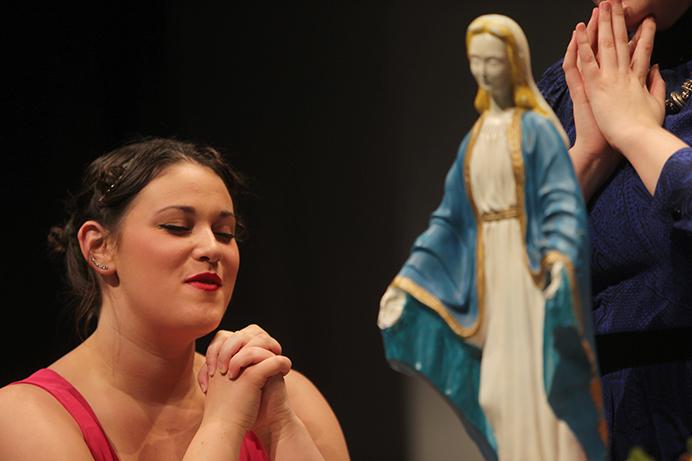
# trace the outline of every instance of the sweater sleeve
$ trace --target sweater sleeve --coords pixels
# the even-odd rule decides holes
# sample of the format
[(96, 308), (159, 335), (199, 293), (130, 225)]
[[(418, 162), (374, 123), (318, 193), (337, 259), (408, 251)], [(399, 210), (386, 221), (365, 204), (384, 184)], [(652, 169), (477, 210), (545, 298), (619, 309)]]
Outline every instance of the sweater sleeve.
[(687, 147), (677, 151), (665, 163), (660, 175), (655, 192), (653, 206), (662, 219), (673, 219), (673, 228), (692, 234), (692, 148)]

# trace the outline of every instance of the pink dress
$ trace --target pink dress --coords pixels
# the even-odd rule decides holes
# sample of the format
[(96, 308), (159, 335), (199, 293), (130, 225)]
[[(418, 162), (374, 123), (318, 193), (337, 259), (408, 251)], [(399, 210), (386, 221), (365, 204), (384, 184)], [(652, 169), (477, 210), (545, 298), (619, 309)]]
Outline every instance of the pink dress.
[[(58, 400), (73, 418), (81, 429), (84, 439), (95, 461), (118, 461), (117, 456), (96, 416), (86, 400), (69, 382), (53, 370), (45, 368), (39, 370), (26, 379), (11, 384), (31, 384), (41, 388)], [(247, 432), (240, 450), (240, 461), (267, 461), (268, 458), (262, 448), (259, 441), (253, 432)]]

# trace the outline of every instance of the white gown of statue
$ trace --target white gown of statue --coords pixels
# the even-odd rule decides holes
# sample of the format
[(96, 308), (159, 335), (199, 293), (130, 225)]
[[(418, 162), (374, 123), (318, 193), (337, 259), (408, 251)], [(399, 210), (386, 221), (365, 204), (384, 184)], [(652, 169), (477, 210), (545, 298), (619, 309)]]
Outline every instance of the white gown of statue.
[[(493, 429), (497, 442), (500, 460), (525, 461), (541, 461), (585, 460), (585, 455), (566, 423), (557, 419), (547, 401), (543, 380), (543, 343), (544, 299), (542, 291), (534, 283), (527, 266), (524, 239), (518, 218), (494, 215), (494, 219), (482, 222), (485, 255), (484, 264), (486, 281), (484, 325), (480, 334), (483, 352), (480, 379), (480, 404)], [(513, 109), (498, 114), (487, 113), (473, 150), (470, 166), (471, 187), (474, 202), (479, 214), (503, 212), (517, 206), (516, 187), (507, 135), (512, 119)]]

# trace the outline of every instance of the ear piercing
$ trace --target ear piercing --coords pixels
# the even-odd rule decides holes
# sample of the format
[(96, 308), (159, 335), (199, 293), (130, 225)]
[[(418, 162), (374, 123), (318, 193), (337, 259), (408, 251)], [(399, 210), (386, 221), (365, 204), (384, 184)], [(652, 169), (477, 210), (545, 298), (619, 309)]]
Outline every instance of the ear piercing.
[(90, 259), (91, 261), (98, 269), (103, 270), (108, 270), (109, 266), (106, 264), (99, 263), (95, 258), (93, 254), (90, 254)]

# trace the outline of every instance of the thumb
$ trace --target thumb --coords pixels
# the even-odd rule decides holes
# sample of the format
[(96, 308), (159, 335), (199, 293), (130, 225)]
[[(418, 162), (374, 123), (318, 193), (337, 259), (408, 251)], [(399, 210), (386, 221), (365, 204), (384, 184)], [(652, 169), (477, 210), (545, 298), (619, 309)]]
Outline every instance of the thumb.
[(197, 376), (197, 380), (200, 387), (203, 392), (206, 393), (208, 386), (208, 368), (206, 363), (204, 363), (200, 369)]
[(665, 82), (660, 74), (660, 70), (658, 64), (655, 64), (649, 72), (648, 79), (649, 92), (657, 101), (662, 103), (665, 99), (666, 93), (666, 87)]

